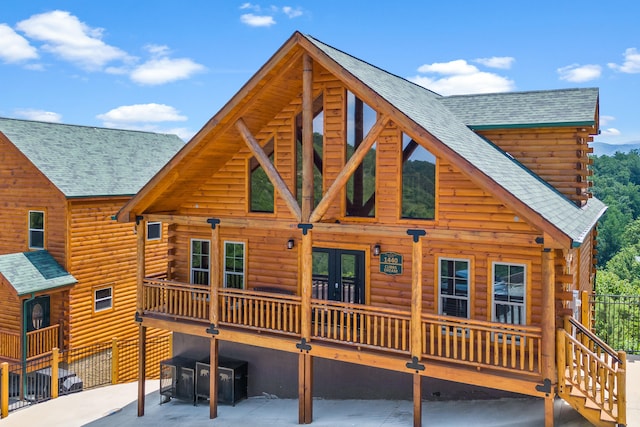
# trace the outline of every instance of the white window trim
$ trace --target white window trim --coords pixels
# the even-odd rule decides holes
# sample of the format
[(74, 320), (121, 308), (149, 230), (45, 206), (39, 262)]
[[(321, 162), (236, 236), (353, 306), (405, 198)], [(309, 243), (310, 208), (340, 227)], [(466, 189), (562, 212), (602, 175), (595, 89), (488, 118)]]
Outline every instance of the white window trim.
[[(153, 221), (149, 221), (148, 223), (147, 221), (147, 232), (146, 236), (148, 241), (152, 241), (161, 240), (162, 236), (162, 222)], [(149, 238), (149, 227), (152, 225), (159, 225), (159, 233), (158, 237)]]
[[(227, 273), (235, 275), (242, 276), (243, 280), (243, 289), (247, 287), (246, 276), (246, 264), (247, 266), (246, 257), (246, 243), (242, 241), (224, 241), (223, 244), (224, 251), (223, 256), (223, 287), (227, 288)], [(243, 266), (242, 273), (232, 272), (228, 272), (226, 268), (226, 257), (227, 259), (226, 247), (228, 243), (233, 244), (237, 244), (242, 245), (243, 249)]]
[(441, 263), (443, 261), (457, 261), (466, 262), (468, 267), (467, 272), (468, 272), (467, 283), (467, 297), (465, 298), (460, 297), (453, 295), (444, 295), (447, 298), (451, 298), (455, 299), (462, 300), (466, 299), (467, 303), (467, 308), (466, 319), (470, 319), (471, 301), (472, 280), (471, 267), (471, 260), (466, 258), (439, 257), (437, 263), (437, 275), (438, 279), (437, 286), (438, 300), (437, 298), (438, 306), (438, 314), (443, 315), (442, 299), (443, 295), (441, 294), (441, 282), (442, 278)]
[(493, 261), (491, 264), (491, 270), (490, 274), (491, 280), (490, 284), (491, 302), (491, 316), (493, 322), (500, 323), (505, 323), (498, 320), (496, 314), (496, 304), (494, 291), (495, 277), (495, 265), (506, 265), (523, 267), (523, 287), (524, 285), (523, 294), (523, 303), (500, 302), (500, 304), (514, 306), (523, 306), (523, 322), (518, 324), (506, 323), (504, 324), (519, 326), (517, 325), (523, 326), (528, 324), (527, 294), (529, 285), (528, 270), (528, 265), (524, 263), (500, 261)]
[[(27, 219), (28, 223), (28, 249), (41, 250), (45, 249), (46, 244), (45, 243), (45, 212), (42, 210), (29, 210)], [(31, 213), (42, 213), (42, 229), (35, 229), (31, 228)], [(32, 245), (31, 235), (32, 231), (42, 232), (42, 240), (43, 242), (42, 247)]]
[[(189, 254), (190, 274), (190, 283), (194, 283), (194, 272), (207, 272), (211, 281), (211, 241), (207, 239), (191, 239), (190, 242)], [(209, 260), (206, 269), (193, 267), (193, 242), (207, 242), (209, 245), (209, 252), (207, 256)]]
[[(105, 311), (113, 309), (113, 286), (104, 286), (106, 287), (96, 288), (93, 291), (93, 300), (94, 298), (93, 304), (94, 312), (96, 313)], [(111, 290), (108, 297), (100, 298), (97, 297), (97, 293), (107, 289)], [(110, 301), (109, 307), (105, 307), (98, 309), (97, 307), (98, 303), (105, 301)]]

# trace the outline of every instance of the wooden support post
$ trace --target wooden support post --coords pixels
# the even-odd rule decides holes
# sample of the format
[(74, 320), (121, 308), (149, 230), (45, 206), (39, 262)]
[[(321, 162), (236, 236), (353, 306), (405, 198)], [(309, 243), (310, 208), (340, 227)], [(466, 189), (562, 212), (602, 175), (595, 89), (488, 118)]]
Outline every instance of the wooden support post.
[(210, 353), (209, 392), (210, 390), (209, 399), (209, 412), (210, 410), (209, 418), (213, 419), (217, 417), (218, 378), (219, 352), (218, 340), (215, 338), (210, 338)]
[(219, 290), (221, 287), (221, 242), (219, 229), (220, 228), (216, 220), (210, 220), (212, 228), (211, 235), (211, 247), (209, 283), (210, 287), (210, 296), (209, 319), (211, 324), (218, 328), (219, 318)]
[(302, 195), (301, 218), (301, 222), (308, 222), (313, 208), (314, 194), (313, 132), (313, 59), (307, 54), (303, 54), (303, 71), (302, 110)]
[(8, 416), (9, 400), (9, 368), (7, 362), (2, 362), (0, 366), (1, 371), (0, 396), (0, 412), (1, 418), (5, 418)]
[[(146, 221), (141, 217), (136, 217), (137, 248), (137, 285), (136, 308), (136, 314), (141, 316), (144, 311), (144, 298), (143, 285), (146, 272), (146, 259), (145, 255), (146, 247)], [(138, 371), (138, 417), (144, 416), (145, 396), (146, 366), (146, 327), (139, 323)]]
[(422, 423), (422, 376), (416, 372), (413, 376), (413, 409), (414, 421), (413, 423), (414, 427), (421, 427)]
[(411, 305), (411, 330), (410, 335), (411, 339), (410, 348), (412, 357), (416, 358), (420, 361), (422, 354), (422, 301), (423, 297), (422, 293), (423, 267), (423, 250), (422, 243), (418, 235), (414, 234), (412, 258), (412, 282)]
[(556, 345), (557, 359), (558, 381), (558, 392), (561, 396), (564, 393), (565, 389), (566, 363), (567, 359), (566, 354), (566, 348), (565, 331), (562, 329), (558, 329), (556, 332)]
[(58, 398), (59, 394), (59, 358), (60, 354), (58, 348), (52, 348), (51, 383), (51, 398), (54, 399)]
[(554, 389), (558, 382), (559, 375), (556, 374), (555, 361), (556, 354), (555, 349), (556, 336), (555, 335), (555, 266), (554, 253), (552, 249), (544, 248), (542, 254), (542, 329), (541, 334), (542, 342), (541, 346), (542, 364), (542, 377), (551, 381), (551, 391), (545, 396), (545, 427), (552, 427), (554, 423), (554, 400), (555, 394)]
[(139, 327), (139, 337), (138, 372), (138, 417), (144, 416), (145, 400), (145, 392), (146, 370), (146, 327), (141, 324)]
[(115, 336), (112, 340), (112, 362), (111, 366), (112, 370), (112, 385), (118, 384), (119, 380), (119, 349), (118, 340)]
[(313, 380), (313, 360), (311, 355), (305, 352), (301, 352), (299, 356), (299, 424), (308, 424), (312, 423), (313, 415), (312, 416), (313, 408), (312, 396)]
[(620, 426), (627, 426), (627, 419), (626, 415), (627, 411), (626, 391), (627, 391), (626, 383), (627, 361), (627, 354), (623, 351), (619, 351), (618, 354), (620, 361), (618, 370), (616, 374), (617, 385), (618, 411), (618, 417), (617, 424)]
[(592, 330), (591, 309), (590, 292), (586, 291), (581, 291), (581, 321), (582, 325), (590, 331)]

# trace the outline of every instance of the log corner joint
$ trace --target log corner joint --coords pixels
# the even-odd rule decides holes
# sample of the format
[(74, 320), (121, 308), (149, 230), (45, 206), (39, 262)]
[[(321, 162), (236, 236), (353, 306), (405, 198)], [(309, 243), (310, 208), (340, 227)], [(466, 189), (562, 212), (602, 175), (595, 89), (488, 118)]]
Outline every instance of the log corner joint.
[(548, 378), (544, 378), (543, 383), (535, 386), (536, 391), (545, 393), (545, 394), (548, 398), (551, 392), (551, 380)]
[(417, 356), (413, 356), (411, 362), (407, 362), (405, 366), (409, 369), (415, 370), (417, 374), (418, 373), (425, 370), (425, 365), (420, 363), (419, 364), (419, 360)]
[(140, 323), (142, 323), (143, 319), (140, 315), (138, 311), (136, 311), (134, 317), (135, 322)]
[(210, 224), (212, 229), (215, 230), (217, 225), (220, 224), (220, 219), (214, 218), (209, 218), (205, 221)]
[(313, 224), (305, 223), (300, 223), (296, 226), (300, 229), (302, 229), (302, 231), (303, 235), (307, 235), (308, 231), (312, 229), (313, 228)]
[(421, 236), (425, 236), (426, 235), (426, 231), (421, 229), (408, 229), (407, 231), (407, 235), (413, 236), (413, 241), (414, 243), (418, 243)]
[(209, 334), (214, 336), (219, 334), (220, 331), (218, 330), (214, 324), (210, 324), (209, 328), (206, 329), (206, 332)]
[(311, 345), (307, 343), (306, 338), (302, 338), (300, 342), (296, 344), (296, 349), (297, 347), (300, 351), (301, 352), (305, 351), (308, 353), (312, 348), (312, 346)]

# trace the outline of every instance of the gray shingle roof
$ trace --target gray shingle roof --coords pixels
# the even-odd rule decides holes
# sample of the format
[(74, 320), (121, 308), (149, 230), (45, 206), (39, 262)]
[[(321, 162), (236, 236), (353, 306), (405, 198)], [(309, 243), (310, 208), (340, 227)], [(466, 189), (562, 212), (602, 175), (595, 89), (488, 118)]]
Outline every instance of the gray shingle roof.
[(14, 288), (19, 296), (48, 290), (77, 283), (77, 280), (70, 274), (64, 270), (46, 250), (40, 251), (8, 254), (0, 256), (0, 272)]
[[(580, 244), (606, 208), (604, 204), (595, 198), (590, 199), (585, 207), (580, 208), (567, 198), (490, 142), (475, 134), (460, 117), (447, 107), (441, 96), (420, 86), (378, 68), (323, 43), (307, 35), (308, 40), (364, 84), (436, 138), (474, 166), (478, 170), (502, 187), (551, 224), (568, 236), (576, 244)], [(590, 113), (594, 112), (595, 104), (587, 106)], [(548, 91), (545, 97), (552, 97), (554, 91)]]
[(101, 128), (23, 120), (0, 118), (0, 131), (67, 197), (85, 197), (133, 195), (165, 165), (185, 143), (175, 135), (136, 131)]
[(440, 98), (440, 101), (464, 123), (474, 129), (539, 126), (590, 126), (595, 125), (596, 109), (599, 94), (598, 88), (575, 88), (571, 89), (467, 95), (459, 95)]

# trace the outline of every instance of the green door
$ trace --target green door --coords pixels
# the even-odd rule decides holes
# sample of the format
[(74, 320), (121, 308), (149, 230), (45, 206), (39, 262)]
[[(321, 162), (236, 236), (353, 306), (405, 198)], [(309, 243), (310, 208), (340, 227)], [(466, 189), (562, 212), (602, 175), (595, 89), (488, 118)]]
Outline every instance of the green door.
[(27, 300), (25, 307), (25, 311), (27, 332), (31, 332), (43, 328), (50, 326), (50, 296), (40, 296), (31, 300)]
[(360, 304), (364, 304), (365, 300), (364, 277), (364, 251), (324, 248), (313, 248), (313, 298)]

